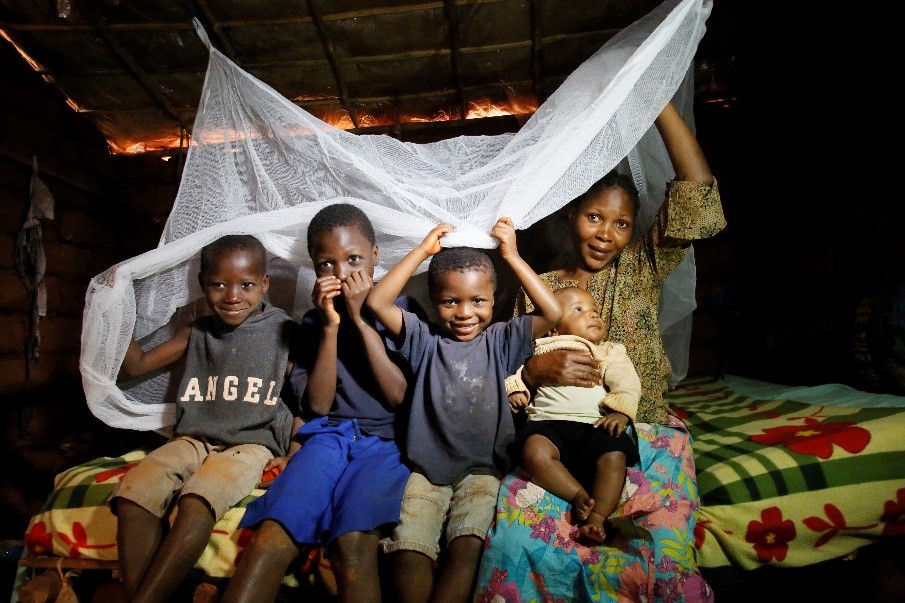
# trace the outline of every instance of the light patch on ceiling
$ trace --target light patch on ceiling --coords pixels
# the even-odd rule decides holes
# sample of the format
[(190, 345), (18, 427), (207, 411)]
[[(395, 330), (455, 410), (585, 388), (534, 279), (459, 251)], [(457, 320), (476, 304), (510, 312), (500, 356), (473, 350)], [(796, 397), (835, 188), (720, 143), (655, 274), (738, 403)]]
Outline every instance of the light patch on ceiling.
[[(152, 140), (130, 140), (119, 137), (111, 136), (108, 131), (105, 135), (110, 152), (119, 155), (134, 155), (180, 149), (195, 143), (191, 136), (181, 137), (177, 135), (158, 137)], [(470, 120), (513, 115), (518, 116), (531, 115), (537, 108), (537, 102), (533, 98), (511, 95), (508, 103), (493, 102), (487, 99), (483, 99), (469, 102), (469, 108), (465, 119)], [(380, 117), (364, 113), (357, 113), (358, 123), (357, 128), (347, 111), (339, 109), (318, 116), (322, 121), (339, 129), (346, 130), (392, 126), (398, 122), (386, 116)], [(0, 29), (0, 36), (9, 42), (29, 65), (34, 70), (47, 82), (60, 89), (52, 77), (45, 73), (46, 69), (11, 38), (5, 30)], [(407, 115), (399, 116), (398, 123), (425, 123), (454, 121), (450, 112), (442, 111), (434, 115)], [(65, 102), (76, 112), (82, 112), (78, 104), (64, 93)], [(222, 142), (222, 136), (205, 136), (205, 143)], [(244, 137), (244, 133), (234, 133), (229, 137), (237, 139)], [(306, 131), (298, 135), (307, 135)], [(303, 99), (295, 98), (297, 102)]]
[[(192, 136), (182, 139), (177, 135), (166, 137), (158, 137), (152, 140), (129, 140), (116, 137), (108, 137), (107, 141), (111, 153), (125, 155), (137, 155), (146, 153), (182, 149), (189, 145), (197, 144)], [(513, 97), (508, 103), (495, 103), (485, 99), (471, 102), (466, 119), (470, 120), (504, 116), (525, 116), (533, 114), (537, 107), (534, 99)], [(336, 110), (317, 116), (321, 121), (343, 130), (353, 130), (357, 128), (347, 112), (343, 110)], [(399, 123), (428, 123), (453, 121), (449, 112), (442, 112), (433, 116), (415, 115), (404, 115), (399, 117)], [(385, 116), (379, 117), (363, 113), (357, 114), (359, 122), (357, 129), (392, 126), (397, 123)], [(201, 138), (204, 144), (215, 144), (224, 142), (224, 136), (221, 131), (205, 133)], [(247, 132), (231, 132), (227, 137), (232, 140), (241, 140), (247, 136)], [(312, 134), (308, 129), (302, 128), (295, 135), (304, 136)]]
[(535, 102), (531, 100), (515, 98), (508, 103), (494, 103), (488, 100), (473, 101), (469, 103), (470, 107), (465, 119), (481, 119), (481, 118), (531, 114), (535, 111), (537, 107)]
[[(47, 82), (59, 89), (52, 77), (44, 73), (45, 68), (28, 54), (25, 50), (15, 43), (5, 30), (0, 29), (0, 37), (8, 41), (28, 64)], [(64, 94), (66, 104), (71, 107), (74, 111), (79, 112), (80, 108), (74, 100)]]
[(146, 141), (131, 142), (127, 141), (118, 141), (110, 139), (107, 140), (110, 150), (113, 154), (134, 155), (145, 154), (143, 153), (179, 148), (178, 137), (175, 141), (166, 139), (155, 141), (157, 145)]

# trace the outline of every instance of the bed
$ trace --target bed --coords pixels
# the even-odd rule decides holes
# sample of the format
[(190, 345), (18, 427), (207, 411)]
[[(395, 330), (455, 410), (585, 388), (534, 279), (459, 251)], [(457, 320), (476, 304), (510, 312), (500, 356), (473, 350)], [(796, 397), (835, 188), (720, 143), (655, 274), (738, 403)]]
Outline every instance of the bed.
[(732, 564), (748, 570), (770, 565), (798, 567), (844, 556), (883, 538), (905, 534), (905, 464), (901, 463), (905, 444), (905, 397), (867, 394), (836, 384), (807, 388), (783, 388), (735, 377), (727, 381), (691, 381), (671, 395), (671, 402), (695, 436), (694, 448), (702, 503), (695, 532), (699, 563), (706, 568)]
[(664, 470), (689, 442), (679, 427), (667, 434), (638, 424), (641, 462), (628, 471), (627, 490), (612, 520), (614, 534), (601, 546), (587, 546), (577, 540), (568, 503), (529, 483), (525, 474), (512, 474), (503, 482), (496, 523), (489, 536), (479, 577), (477, 596), (479, 601), (620, 601), (624, 600), (713, 601), (714, 595), (698, 568), (730, 568), (802, 567), (846, 556), (869, 544), (905, 534), (905, 465), (901, 461), (905, 443), (905, 397), (871, 395), (834, 384), (815, 388), (790, 388), (739, 378), (686, 380), (669, 397), (675, 412), (691, 433), (701, 505), (686, 524), (681, 523), (693, 484), (681, 483), (683, 470)]
[[(576, 541), (568, 503), (531, 484), (524, 473), (511, 475), (504, 481), (497, 522), (507, 522), (510, 541), (505, 548), (492, 547), (479, 576), (478, 600), (532, 600), (524, 593), (537, 592), (547, 600), (618, 600), (622, 597), (688, 601), (712, 599), (712, 593), (696, 568), (800, 567), (846, 556), (871, 543), (905, 534), (905, 397), (869, 394), (834, 384), (812, 388), (790, 388), (734, 377), (687, 380), (668, 396), (676, 414), (687, 426), (694, 453), (701, 508), (679, 509), (691, 519), (686, 525), (653, 521), (640, 510), (655, 505), (651, 497), (693, 492), (694, 483), (678, 483), (656, 456), (684, 444), (682, 438), (667, 439), (638, 425), (643, 461), (632, 469), (613, 521), (613, 534), (602, 546), (590, 547)], [(28, 524), (18, 586), (24, 583), (38, 567), (52, 567), (57, 559), (64, 559), (69, 567), (116, 567), (116, 521), (105, 502), (117, 482), (147, 451), (137, 450), (116, 458), (103, 457), (60, 473), (43, 509)], [(228, 578), (252, 532), (236, 529), (247, 504), (264, 491), (257, 490), (228, 512), (216, 525), (210, 541), (195, 569), (212, 578)], [(681, 506), (686, 497), (677, 494), (672, 504)], [(666, 546), (669, 554), (657, 556), (657, 549)]]
[[(49, 568), (64, 570), (104, 570), (116, 574), (118, 570), (118, 555), (116, 541), (117, 521), (107, 503), (110, 495), (123, 476), (148, 453), (150, 449), (137, 449), (118, 457), (102, 457), (66, 470), (56, 476), (53, 489), (39, 513), (32, 517), (24, 537), (24, 548), (14, 590), (16, 591), (33, 577)], [(238, 529), (246, 505), (264, 493), (264, 489), (257, 489), (228, 511), (215, 525), (210, 539), (195, 568), (196, 574), (213, 582), (231, 576), (238, 560), (253, 535), (253, 529)], [(284, 585), (291, 588), (300, 586), (300, 581), (319, 573), (321, 579), (330, 580), (329, 562), (319, 557), (319, 551), (313, 549), (284, 580)], [(328, 592), (334, 585), (324, 585)], [(13, 602), (18, 601), (14, 591)]]

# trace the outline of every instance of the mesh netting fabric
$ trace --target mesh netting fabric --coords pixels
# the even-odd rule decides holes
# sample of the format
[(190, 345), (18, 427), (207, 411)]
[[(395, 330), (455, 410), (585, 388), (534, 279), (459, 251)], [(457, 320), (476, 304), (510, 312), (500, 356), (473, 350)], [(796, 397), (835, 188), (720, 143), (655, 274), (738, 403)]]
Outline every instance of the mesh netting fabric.
[[(521, 230), (558, 210), (617, 165), (632, 174), (642, 196), (638, 233), (652, 222), (674, 172), (653, 121), (670, 98), (691, 124), (690, 66), (712, 7), (712, 0), (667, 0), (645, 17), (622, 30), (577, 69), (516, 133), (493, 136), (463, 136), (428, 144), (406, 143), (385, 135), (356, 135), (323, 123), (241, 69), (213, 47), (197, 21), (196, 30), (211, 52), (208, 69), (179, 191), (157, 248), (112, 267), (92, 280), (87, 291), (80, 365), (88, 405), (96, 416), (113, 427), (166, 432), (175, 422), (175, 407), (168, 395), (180, 379), (178, 366), (125, 384), (116, 381), (129, 341), (136, 336), (146, 348), (165, 339), (205, 309), (197, 277), (199, 249), (226, 233), (257, 234), (269, 252), (270, 301), (299, 319), (309, 307), (314, 275), (307, 251), (306, 230), (311, 217), (326, 205), (345, 201), (361, 207), (373, 222), (382, 258), (374, 276), (378, 278), (440, 222), (450, 222), (456, 229), (443, 244), (496, 247), (488, 233), (499, 216), (509, 216)], [(682, 303), (664, 305), (664, 329), (687, 320), (693, 307), (694, 266), (687, 261), (664, 290)]]

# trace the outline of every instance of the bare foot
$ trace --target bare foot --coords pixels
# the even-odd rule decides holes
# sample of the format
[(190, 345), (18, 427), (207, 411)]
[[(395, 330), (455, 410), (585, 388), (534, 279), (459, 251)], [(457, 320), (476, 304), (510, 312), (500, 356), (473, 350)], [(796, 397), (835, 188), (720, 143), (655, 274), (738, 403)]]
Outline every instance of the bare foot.
[(586, 521), (594, 507), (595, 503), (594, 499), (590, 497), (586, 490), (582, 488), (576, 494), (571, 501), (575, 518), (580, 522)]
[(212, 584), (202, 582), (195, 588), (193, 595), (192, 603), (216, 603), (220, 598), (220, 594), (216, 586)]
[(590, 512), (586, 522), (580, 528), (581, 534), (590, 539), (597, 542), (603, 542), (606, 537), (606, 532), (604, 527), (605, 517), (598, 513), (592, 511)]

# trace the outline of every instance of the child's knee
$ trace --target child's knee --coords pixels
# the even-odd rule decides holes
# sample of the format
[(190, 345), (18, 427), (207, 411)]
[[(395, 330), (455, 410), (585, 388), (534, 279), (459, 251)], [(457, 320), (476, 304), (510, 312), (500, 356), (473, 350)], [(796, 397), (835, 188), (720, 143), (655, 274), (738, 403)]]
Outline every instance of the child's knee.
[(597, 461), (597, 468), (610, 471), (625, 471), (626, 467), (626, 455), (620, 451), (613, 451), (600, 455)]
[(142, 525), (152, 521), (159, 522), (164, 521), (163, 517), (147, 509), (140, 503), (124, 497), (116, 497), (110, 501), (111, 509), (117, 517), (120, 524), (134, 522), (142, 522)]
[(379, 546), (379, 535), (361, 532), (350, 532), (339, 537), (331, 543), (331, 560), (335, 569), (339, 572), (347, 571), (352, 572), (364, 571), (373, 569), (376, 573)]
[(193, 493), (189, 493), (180, 497), (177, 505), (178, 511), (176, 517), (176, 521), (187, 522), (198, 522), (205, 525), (209, 522), (214, 524), (217, 519), (215, 512), (211, 505), (206, 499), (199, 495)]
[(437, 563), (435, 559), (431, 558), (428, 554), (412, 550), (400, 550), (392, 553), (393, 564), (395, 572), (399, 575), (405, 576), (416, 575), (426, 572), (431, 575), (435, 568)]
[(297, 544), (280, 524), (274, 521), (269, 520), (265, 520), (256, 531), (251, 543), (248, 549), (254, 549), (279, 558), (287, 558), (287, 566), (301, 551), (301, 547)]
[(455, 538), (450, 542), (447, 548), (450, 564), (457, 565), (461, 564), (464, 567), (476, 567), (482, 551), (484, 543), (484, 539), (474, 535), (463, 535)]
[[(524, 457), (529, 457), (532, 461), (537, 463), (548, 462), (551, 460), (559, 460), (559, 450), (555, 444), (545, 436), (538, 434), (532, 434), (525, 441), (522, 453)], [(526, 463), (529, 461), (524, 459)]]
[(550, 452), (529, 439), (523, 448), (522, 453), (522, 460), (525, 466), (530, 471), (531, 467), (537, 467), (550, 462), (552, 458)]

